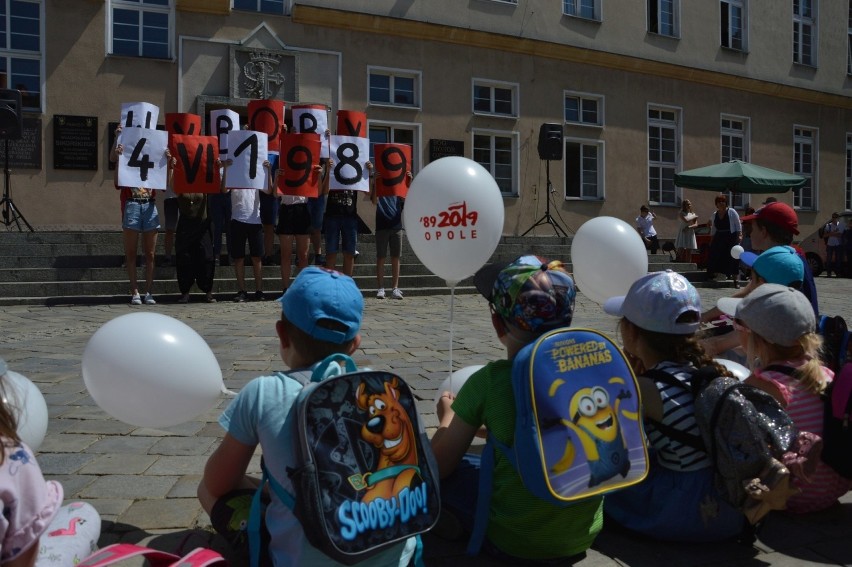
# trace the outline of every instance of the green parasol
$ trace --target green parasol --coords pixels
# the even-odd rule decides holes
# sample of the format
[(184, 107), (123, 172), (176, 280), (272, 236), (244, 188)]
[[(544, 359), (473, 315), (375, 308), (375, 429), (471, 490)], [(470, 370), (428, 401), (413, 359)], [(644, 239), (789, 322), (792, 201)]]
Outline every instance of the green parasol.
[(807, 182), (806, 178), (793, 174), (786, 173), (738, 160), (731, 161), (690, 170), (674, 174), (674, 182), (677, 186), (694, 189), (724, 192), (728, 191), (738, 193), (780, 193), (803, 186)]

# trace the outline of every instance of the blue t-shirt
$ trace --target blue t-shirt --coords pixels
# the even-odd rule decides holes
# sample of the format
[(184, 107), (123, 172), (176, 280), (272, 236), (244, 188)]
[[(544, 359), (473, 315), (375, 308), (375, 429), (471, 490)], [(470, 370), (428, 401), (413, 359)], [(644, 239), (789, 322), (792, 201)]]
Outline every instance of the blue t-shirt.
[(402, 213), (404, 205), (404, 198), (397, 196), (377, 197), (376, 220), (376, 230), (397, 229), (402, 229)]

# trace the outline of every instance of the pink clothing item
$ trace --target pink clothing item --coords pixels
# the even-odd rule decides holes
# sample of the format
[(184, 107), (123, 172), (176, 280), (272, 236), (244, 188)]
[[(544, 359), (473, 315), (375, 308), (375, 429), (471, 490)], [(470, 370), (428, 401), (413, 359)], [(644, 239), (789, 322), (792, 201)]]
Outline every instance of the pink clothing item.
[(15, 558), (38, 542), (40, 537), (48, 528), (52, 520), (58, 511), (63, 499), (63, 488), (57, 481), (45, 481), (31, 450), (24, 443), (14, 444), (2, 438), (5, 457), (0, 469), (0, 504), (2, 511), (0, 518), (0, 563), (4, 563)]
[[(798, 429), (822, 436), (823, 428), (824, 403), (820, 396), (809, 391), (800, 386), (794, 377), (777, 371), (757, 370), (754, 375), (759, 379), (771, 383), (779, 389), (786, 403), (785, 409)], [(852, 488), (852, 481), (844, 478), (823, 462), (819, 462), (810, 482), (804, 483), (796, 479), (795, 484), (803, 492), (790, 498), (787, 503), (790, 511), (798, 513), (812, 512), (827, 508), (834, 504), (837, 499)], [(804, 364), (804, 359), (772, 363), (797, 368)], [(834, 372), (822, 366), (824, 378), (827, 383), (833, 380)]]

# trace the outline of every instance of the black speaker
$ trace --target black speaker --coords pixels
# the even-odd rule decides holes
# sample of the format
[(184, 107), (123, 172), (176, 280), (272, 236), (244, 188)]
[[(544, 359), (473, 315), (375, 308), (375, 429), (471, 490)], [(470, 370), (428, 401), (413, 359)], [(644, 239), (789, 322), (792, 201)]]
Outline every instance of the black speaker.
[(543, 123), (540, 128), (538, 146), (538, 152), (541, 160), (551, 160), (559, 161), (563, 159), (563, 125), (556, 123)]
[(22, 102), (21, 92), (19, 90), (7, 89), (0, 89), (0, 139), (17, 139), (21, 138), (23, 129)]

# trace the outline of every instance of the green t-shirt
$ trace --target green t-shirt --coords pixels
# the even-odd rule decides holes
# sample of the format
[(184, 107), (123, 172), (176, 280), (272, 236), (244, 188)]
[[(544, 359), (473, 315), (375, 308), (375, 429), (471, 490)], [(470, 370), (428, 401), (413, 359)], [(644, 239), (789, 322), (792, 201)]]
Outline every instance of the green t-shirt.
[[(520, 477), (511, 464), (499, 451), (495, 449), (495, 465), (487, 536), (491, 542), (503, 552), (519, 558), (538, 559), (566, 557), (587, 551), (602, 528), (603, 520), (603, 497), (593, 497), (569, 506), (556, 506), (536, 497), (525, 488)], [(490, 363), (472, 375), (462, 387), (452, 406), (455, 413), (470, 426), (478, 427), (484, 424), (496, 439), (509, 446), (513, 445), (516, 412), (511, 382), (512, 361), (500, 360)]]

